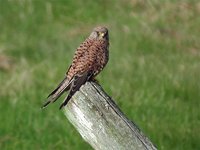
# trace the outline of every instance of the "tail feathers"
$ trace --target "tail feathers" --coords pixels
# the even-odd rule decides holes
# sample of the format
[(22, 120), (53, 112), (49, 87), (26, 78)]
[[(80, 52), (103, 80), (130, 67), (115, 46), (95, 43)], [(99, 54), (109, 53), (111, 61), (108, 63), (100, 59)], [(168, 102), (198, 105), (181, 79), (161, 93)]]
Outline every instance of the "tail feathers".
[(69, 90), (69, 89), (71, 82), (67, 80), (69, 79), (65, 78), (58, 86), (55, 90), (50, 93), (47, 98), (48, 98), (46, 103), (41, 107), (44, 108), (49, 104), (56, 101), (63, 93), (65, 91)]
[(48, 98), (53, 95), (56, 94), (63, 84), (64, 85), (66, 83), (70, 83), (67, 81), (67, 77), (65, 77), (57, 87), (56, 89), (55, 89), (49, 94), (47, 98)]
[(43, 105), (41, 108), (43, 109), (44, 108), (50, 103), (51, 103), (51, 100), (49, 98), (48, 101), (44, 104)]
[(65, 96), (67, 97), (63, 100), (65, 101), (60, 105), (59, 109), (62, 109), (66, 104), (67, 106), (68, 101), (70, 100), (71, 96), (67, 95), (69, 96)]
[(64, 101), (61, 105), (59, 109), (62, 109), (66, 104), (67, 106), (67, 104), (71, 98), (75, 93), (75, 92), (79, 90), (80, 87), (84, 84), (85, 84), (86, 81), (90, 79), (92, 74), (89, 72), (83, 72), (85, 73), (75, 75), (73, 78), (73, 80), (71, 84), (68, 96), (64, 99)]

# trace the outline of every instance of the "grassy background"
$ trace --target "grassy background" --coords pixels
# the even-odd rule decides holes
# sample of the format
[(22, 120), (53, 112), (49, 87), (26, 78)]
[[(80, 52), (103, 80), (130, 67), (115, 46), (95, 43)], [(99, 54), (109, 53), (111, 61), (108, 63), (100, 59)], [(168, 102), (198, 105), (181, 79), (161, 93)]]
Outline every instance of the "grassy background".
[(173, 149), (177, 150), (190, 149), (200, 149), (200, 74), (200, 2), (193, 0), (183, 0), (185, 1), (171, 0), (162, 1), (154, 0), (123, 0), (119, 1), (113, 0), (89, 0), (85, 1), (63, 0), (51, 0), (47, 1), (31, 0), (0, 0), (0, 84), (0, 149), (30, 150), (41, 149), (92, 149), (89, 145), (83, 141), (78, 133), (73, 127), (65, 118), (62, 112), (57, 109), (62, 100), (50, 106), (45, 111), (41, 111), (40, 107), (49, 93), (58, 83), (62, 79), (67, 68), (70, 65), (72, 57), (76, 48), (88, 35), (95, 26), (100, 25), (105, 25), (109, 28), (110, 34), (110, 59), (109, 63), (105, 69), (98, 77), (99, 81), (107, 93), (114, 98), (119, 106), (130, 119), (135, 121), (147, 136), (156, 144), (158, 148), (164, 150)]

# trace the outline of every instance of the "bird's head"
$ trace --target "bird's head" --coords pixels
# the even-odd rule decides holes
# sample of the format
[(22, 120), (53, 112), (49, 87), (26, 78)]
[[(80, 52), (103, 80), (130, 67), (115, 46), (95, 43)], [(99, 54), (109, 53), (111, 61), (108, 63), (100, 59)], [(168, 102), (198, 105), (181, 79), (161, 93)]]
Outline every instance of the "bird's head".
[(108, 30), (106, 27), (98, 26), (100, 27), (95, 27), (89, 37), (91, 39), (100, 39), (98, 40), (103, 39), (108, 40), (109, 39)]

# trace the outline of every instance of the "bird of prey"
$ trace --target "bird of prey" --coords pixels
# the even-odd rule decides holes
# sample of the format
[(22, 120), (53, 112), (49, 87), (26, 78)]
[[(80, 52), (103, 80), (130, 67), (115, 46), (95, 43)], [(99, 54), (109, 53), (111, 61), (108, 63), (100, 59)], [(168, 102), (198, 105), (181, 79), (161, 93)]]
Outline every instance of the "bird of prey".
[(105, 27), (100, 26), (95, 28), (94, 28), (92, 32), (89, 36), (77, 49), (73, 58), (72, 63), (69, 68), (64, 78), (60, 84), (58, 85), (56, 89), (51, 92), (47, 98), (47, 102), (41, 108), (45, 108), (49, 103), (54, 102), (66, 91), (69, 91), (69, 93), (64, 100), (65, 101), (61, 104), (60, 109), (66, 105), (75, 92), (79, 90), (80, 87), (88, 81), (95, 80), (95, 76), (97, 76), (107, 63), (109, 58), (109, 40), (108, 29)]

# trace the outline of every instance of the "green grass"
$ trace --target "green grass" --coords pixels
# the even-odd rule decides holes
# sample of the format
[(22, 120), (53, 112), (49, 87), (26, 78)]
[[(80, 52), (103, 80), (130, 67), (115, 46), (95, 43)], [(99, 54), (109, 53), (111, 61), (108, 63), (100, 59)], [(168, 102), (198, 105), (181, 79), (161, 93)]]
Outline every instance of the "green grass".
[(172, 149), (177, 150), (181, 150), (200, 149), (200, 101), (200, 45), (199, 41), (200, 33), (200, 2), (193, 0), (177, 1), (168, 0), (164, 2), (156, 0), (147, 1), (141, 0), (130, 0), (114, 1), (98, 0), (78, 1), (70, 0), (66, 1), (62, 0), (51, 0), (47, 2), (36, 0), (31, 0), (27, 1), (23, 0), (0, 0), (0, 55), (5, 55), (11, 57), (14, 63), (10, 70), (0, 70), (0, 149), (16, 150), (37, 149), (91, 149), (89, 145), (83, 141), (79, 134), (74, 128), (65, 118), (64, 114), (57, 109), (62, 100), (48, 107), (45, 111), (41, 111), (40, 107), (49, 93), (59, 82), (64, 76), (65, 71), (70, 64), (73, 55), (76, 48), (88, 35), (95, 26), (100, 25), (105, 25), (109, 28), (110, 34), (110, 59), (109, 63), (105, 69), (98, 77), (99, 81), (107, 93), (116, 100), (116, 102), (128, 117), (135, 122), (159, 149), (166, 150)]

